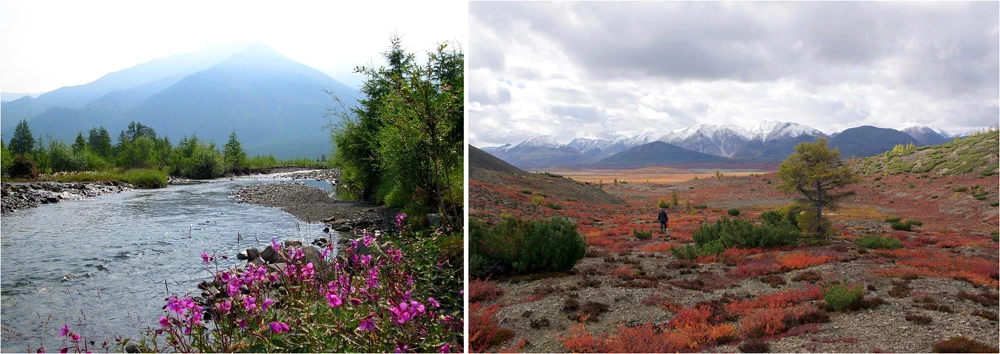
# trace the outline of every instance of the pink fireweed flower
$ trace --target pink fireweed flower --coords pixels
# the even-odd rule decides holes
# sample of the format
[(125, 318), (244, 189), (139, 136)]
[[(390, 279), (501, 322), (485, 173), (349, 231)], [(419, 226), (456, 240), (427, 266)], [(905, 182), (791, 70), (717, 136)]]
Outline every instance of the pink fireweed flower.
[(166, 307), (168, 310), (177, 314), (182, 315), (187, 311), (187, 305), (186, 301), (178, 299), (176, 296), (171, 296), (168, 300)]
[(439, 348), (439, 352), (442, 353), (446, 353), (450, 352), (450, 346), (447, 342), (446, 344)]
[(352, 240), (350, 244), (351, 244), (351, 249), (357, 249), (357, 242), (356, 240)]
[(375, 316), (372, 314), (373, 315), (369, 315), (361, 321), (357, 329), (360, 331), (371, 331), (375, 330), (375, 326), (373, 318)]
[(401, 213), (396, 216), (396, 224), (398, 228), (402, 229), (403, 227), (403, 222), (407, 216), (405, 213)]
[(273, 304), (273, 300), (269, 299), (271, 298), (266, 298), (268, 299), (265, 299), (262, 305), (263, 312), (264, 311), (268, 311), (266, 310)]
[(287, 332), (291, 329), (290, 328), (286, 323), (280, 322), (270, 322), (269, 326), (270, 326), (271, 330), (276, 333), (283, 333)]
[(374, 239), (366, 230), (365, 235), (362, 240), (362, 242), (366, 247), (370, 247), (374, 240)]
[(293, 252), (292, 257), (293, 255), (293, 259), (299, 259), (304, 257), (304, 251), (301, 249), (295, 249)]
[(170, 323), (168, 318), (166, 317), (161, 317), (159, 320), (159, 324), (163, 327), (170, 327)]
[(301, 274), (300, 279), (310, 279), (314, 276), (315, 272), (313, 264), (310, 262), (303, 268)]
[(244, 329), (247, 327), (247, 323), (245, 319), (241, 319), (238, 324), (238, 328), (243, 329)]
[(376, 288), (377, 288), (379, 284), (378, 269), (376, 268), (371, 268), (369, 271), (369, 275), (366, 281), (369, 289)]
[(212, 259), (206, 252), (202, 252), (201, 255), (201, 257), (203, 261), (203, 263), (209, 263)]
[(403, 345), (401, 344), (395, 349), (395, 353), (401, 353), (408, 352), (409, 349), (407, 345)]
[(203, 317), (201, 310), (203, 310), (202, 309), (199, 305), (192, 313), (192, 314), (189, 320), (190, 320), (190, 324), (194, 326), (202, 324), (201, 323), (201, 321)]
[(363, 255), (365, 256), (361, 256), (359, 259), (361, 265), (366, 267), (370, 264), (372, 257), (371, 255)]
[(402, 261), (402, 252), (396, 249), (390, 248), (390, 249), (386, 251), (386, 253), (390, 258), (393, 263), (400, 264)]
[(243, 282), (242, 280), (237, 278), (238, 279), (234, 279), (228, 283), (227, 284), (227, 294), (231, 297), (233, 297), (237, 295), (240, 291), (240, 286), (241, 286)]
[(69, 348), (68, 347), (64, 347), (60, 349), (59, 353), (68, 353)]
[(329, 306), (333, 308), (340, 306), (343, 302), (340, 297), (336, 294), (331, 292), (329, 292), (325, 295), (328, 301)]
[(220, 280), (224, 283), (228, 283), (232, 278), (232, 275), (228, 272), (222, 272), (220, 276)]
[(433, 298), (434, 297), (429, 297), (428, 299), (428, 303), (432, 305), (433, 307), (438, 308), (440, 307), (440, 303)]
[(357, 306), (361, 305), (362, 301), (360, 299), (356, 298), (351, 298), (350, 297), (349, 302), (352, 306)]
[(218, 309), (223, 313), (229, 312), (231, 309), (231, 302), (230, 300), (226, 300), (218, 305)]
[(74, 333), (70, 332), (72, 333), (69, 333), (70, 339), (75, 342), (76, 342), (80, 341), (81, 337), (78, 334)]
[(273, 238), (271, 240), (272, 247), (275, 251), (279, 251), (282, 247), (276, 240), (277, 239)]
[(252, 297), (245, 297), (243, 300), (243, 305), (244, 309), (248, 312), (252, 312), (257, 309), (256, 308), (256, 299)]
[(68, 325), (69, 324), (64, 324), (60, 331), (60, 337), (64, 337), (71, 333), (69, 328)]
[(328, 247), (321, 252), (321, 255), (323, 259), (327, 259), (329, 256), (331, 252), (331, 251)]

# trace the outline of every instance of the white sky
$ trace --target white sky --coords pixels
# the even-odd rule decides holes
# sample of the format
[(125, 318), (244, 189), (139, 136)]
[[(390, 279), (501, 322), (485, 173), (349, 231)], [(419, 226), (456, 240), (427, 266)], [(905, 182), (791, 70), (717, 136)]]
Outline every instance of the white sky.
[(403, 36), (404, 46), (410, 51), (422, 53), (445, 41), (456, 41), (464, 46), (467, 29), (467, 5), (465, 1), (436, 1), (432, 3), (371, 1), (28, 1), (0, 0), (0, 91), (18, 93), (42, 93), (64, 86), (88, 83), (106, 74), (157, 58), (197, 50), (210, 45), (228, 42), (260, 42), (293, 59), (320, 70), (348, 85), (357, 86), (362, 78), (351, 73), (354, 67), (380, 61), (380, 53), (387, 47), (390, 34), (394, 31)]

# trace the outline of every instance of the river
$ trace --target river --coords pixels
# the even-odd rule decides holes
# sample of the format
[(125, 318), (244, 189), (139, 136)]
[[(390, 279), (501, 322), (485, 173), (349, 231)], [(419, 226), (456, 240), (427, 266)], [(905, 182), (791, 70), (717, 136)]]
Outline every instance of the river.
[[(99, 345), (105, 340), (113, 344), (115, 335), (135, 338), (148, 327), (156, 328), (167, 293), (198, 295), (197, 283), (210, 277), (199, 255), (204, 252), (230, 256), (219, 261), (220, 268), (244, 263), (235, 257), (240, 250), (260, 244), (262, 250), (274, 238), (279, 240), (294, 239), (307, 243), (324, 236), (322, 224), (306, 224), (279, 209), (238, 203), (228, 196), (230, 191), (240, 186), (261, 183), (305, 183), (332, 191), (331, 183), (308, 180), (291, 181), (284, 173), (169, 187), (164, 189), (132, 191), (85, 200), (63, 202), (15, 212), (0, 219), (0, 337), (3, 352), (20, 352), (44, 344), (46, 351), (56, 351), (69, 342), (59, 337), (59, 328), (66, 323), (76, 332)], [(243, 241), (236, 241), (239, 232)]]

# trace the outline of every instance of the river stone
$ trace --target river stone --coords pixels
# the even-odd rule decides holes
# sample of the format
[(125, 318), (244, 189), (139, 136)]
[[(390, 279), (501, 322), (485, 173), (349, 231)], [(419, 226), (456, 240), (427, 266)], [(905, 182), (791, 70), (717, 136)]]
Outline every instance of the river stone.
[(263, 260), (268, 263), (276, 263), (280, 261), (280, 257), (277, 253), (273, 248), (273, 246), (268, 246), (264, 250), (260, 255)]
[(343, 232), (348, 232), (352, 230), (352, 227), (349, 225), (345, 224), (335, 228), (336, 231)]
[(126, 345), (125, 350), (126, 353), (139, 353), (139, 351), (138, 346), (134, 343), (128, 343), (130, 344)]
[(287, 247), (300, 247), (302, 246), (302, 242), (301, 241), (293, 240), (287, 240), (285, 241), (284, 242), (284, 246)]
[(248, 258), (246, 251), (241, 251), (241, 252), (237, 254), (236, 258), (239, 260), (247, 260)]

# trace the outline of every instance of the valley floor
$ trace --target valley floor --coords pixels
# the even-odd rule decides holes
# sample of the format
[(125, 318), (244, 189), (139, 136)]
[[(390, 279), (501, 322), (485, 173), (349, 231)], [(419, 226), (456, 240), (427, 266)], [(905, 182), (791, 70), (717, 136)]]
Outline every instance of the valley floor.
[[(496, 221), (502, 214), (529, 219), (562, 215), (575, 221), (588, 246), (586, 257), (568, 273), (531, 275), (471, 282), (472, 323), (494, 308), (499, 326), (514, 334), (485, 350), (544, 352), (600, 350), (618, 339), (640, 345), (641, 326), (654, 324), (656, 335), (675, 335), (684, 340), (686, 351), (736, 352), (746, 340), (749, 328), (764, 328), (771, 352), (928, 352), (937, 343), (959, 335), (995, 348), (998, 344), (998, 218), (996, 177), (902, 174), (868, 178), (851, 188), (858, 193), (829, 215), (838, 232), (828, 245), (802, 245), (791, 250), (728, 250), (720, 255), (689, 262), (677, 259), (669, 250), (671, 246), (692, 243), (692, 233), (702, 223), (728, 216), (728, 209), (740, 209), (739, 218), (759, 218), (761, 213), (792, 203), (792, 199), (776, 191), (774, 173), (713, 176), (671, 184), (628, 179), (629, 184), (609, 184), (605, 178), (603, 189), (624, 202), (620, 204), (588, 200), (586, 195), (552, 187), (566, 178), (547, 176), (470, 181), (470, 217)], [(821, 287), (831, 281), (865, 286), (864, 307), (852, 311), (812, 313), (823, 306)], [(656, 224), (657, 202), (676, 191), (681, 206), (670, 209), (670, 231), (660, 235)], [(853, 240), (871, 234), (897, 237), (904, 247), (892, 250), (872, 250), (857, 245)], [(918, 220), (924, 224), (909, 232), (890, 229), (887, 216)], [(768, 320), (767, 316), (795, 309), (807, 313), (801, 321)], [(632, 236), (634, 230), (654, 230), (653, 239), (640, 240)], [(704, 321), (677, 328), (677, 322), (700, 314)], [(545, 195), (545, 203), (532, 203), (532, 195)], [(599, 187), (575, 181), (578, 190)]]

